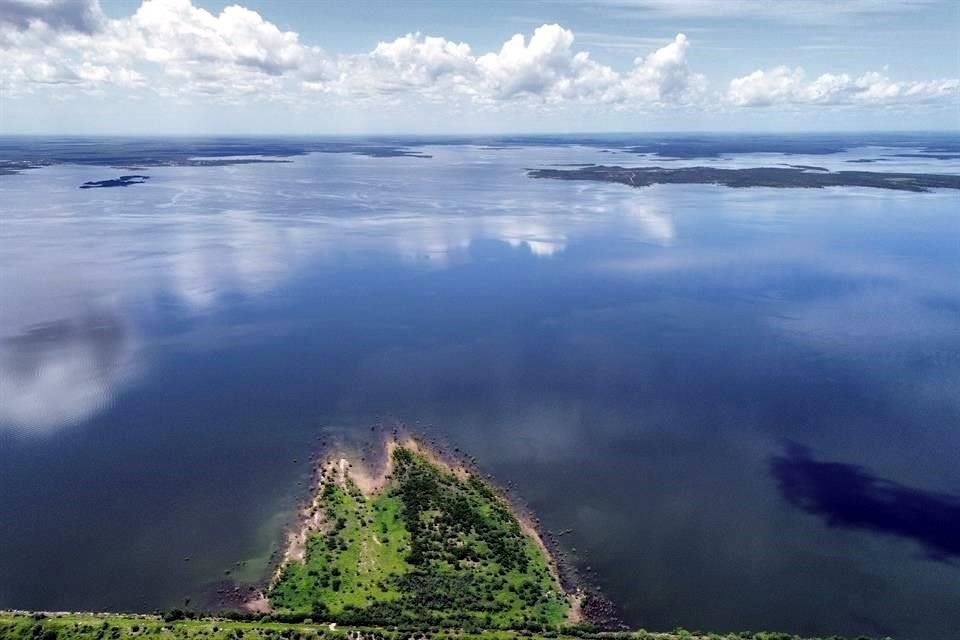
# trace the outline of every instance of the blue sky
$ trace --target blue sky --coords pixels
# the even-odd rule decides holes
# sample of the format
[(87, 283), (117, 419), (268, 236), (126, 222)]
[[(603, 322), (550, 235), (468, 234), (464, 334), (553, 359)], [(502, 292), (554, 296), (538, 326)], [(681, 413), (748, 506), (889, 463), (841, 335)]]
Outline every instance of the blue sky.
[(203, 0), (0, 0), (0, 133), (488, 133), (590, 131), (759, 131), (960, 129), (960, 0), (805, 0), (612, 0), (488, 2), (245, 0), (234, 3)]

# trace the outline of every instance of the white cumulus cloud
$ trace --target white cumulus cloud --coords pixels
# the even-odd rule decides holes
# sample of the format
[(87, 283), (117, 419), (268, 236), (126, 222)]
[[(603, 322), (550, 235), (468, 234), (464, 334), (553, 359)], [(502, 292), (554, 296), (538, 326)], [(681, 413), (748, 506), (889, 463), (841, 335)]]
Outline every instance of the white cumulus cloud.
[(544, 24), (529, 34), (516, 33), (493, 52), (477, 52), (468, 43), (412, 32), (361, 53), (329, 53), (315, 45), (303, 43), (298, 33), (284, 30), (249, 8), (233, 4), (216, 13), (197, 6), (190, 0), (144, 0), (132, 15), (114, 20), (104, 15), (97, 0), (0, 0), (0, 92), (6, 98), (55, 88), (57, 99), (109, 90), (120, 96), (158, 95), (170, 99), (278, 100), (304, 107), (335, 101), (392, 104), (408, 99), (487, 106), (511, 103), (557, 106), (580, 103), (603, 105), (615, 109), (644, 109), (665, 106), (703, 107), (725, 103), (728, 108), (776, 104), (851, 104), (868, 106), (949, 99), (958, 94), (958, 80), (894, 81), (882, 73), (824, 74), (809, 80), (802, 69), (783, 66), (763, 69), (730, 81), (724, 102), (718, 91), (709, 91), (706, 77), (692, 68), (687, 57), (693, 43), (682, 32), (627, 68), (617, 69), (598, 61), (577, 45), (575, 32), (557, 24)]
[(856, 77), (845, 73), (839, 74), (825, 73), (809, 81), (803, 69), (779, 66), (765, 70), (758, 70), (730, 82), (727, 96), (730, 102), (739, 106), (765, 106), (777, 104), (890, 104), (902, 102), (932, 100), (956, 96), (960, 87), (958, 79), (946, 79), (923, 82), (894, 81), (880, 72), (869, 72)]
[(572, 48), (574, 37), (573, 32), (555, 24), (539, 26), (528, 41), (522, 34), (516, 34), (504, 44), (499, 52), (485, 54), (476, 60), (481, 80), (476, 89), (482, 96), (497, 99), (509, 99), (521, 96), (534, 96), (548, 98), (582, 98), (602, 95), (619, 80), (618, 75), (609, 68), (591, 61), (587, 52), (575, 53)]
[[(9, 63), (0, 68), (0, 87), (15, 95), (53, 84), (73, 84), (87, 89), (112, 85), (127, 87), (150, 84), (150, 88), (166, 95), (245, 93), (280, 87), (282, 76), (311, 69), (319, 49), (303, 46), (295, 32), (283, 32), (256, 12), (232, 4), (216, 15), (193, 5), (190, 0), (145, 0), (131, 17), (114, 20), (105, 18), (94, 0), (15, 0), (31, 5), (31, 11), (0, 12), (0, 49)], [(73, 14), (96, 16), (85, 22)], [(73, 13), (64, 11), (67, 4), (74, 8)], [(81, 28), (93, 20), (95, 27)], [(80, 5), (86, 6), (86, 13), (80, 13)]]
[(121, 22), (121, 35), (127, 35), (141, 48), (140, 52), (147, 60), (165, 65), (168, 71), (188, 75), (197, 68), (224, 65), (234, 70), (247, 68), (269, 75), (278, 75), (296, 69), (303, 63), (306, 53), (296, 33), (282, 31), (273, 24), (264, 20), (258, 13), (236, 5), (228, 6), (218, 16), (192, 5), (191, 0), (146, 0), (129, 21)]
[(691, 71), (687, 62), (686, 54), (690, 44), (686, 36), (681, 33), (669, 44), (661, 48), (644, 58), (637, 58), (634, 63), (635, 67), (626, 78), (623, 85), (628, 98), (654, 102), (686, 102), (697, 98), (705, 91), (707, 83), (705, 76)]
[(685, 56), (689, 43), (683, 34), (648, 56), (636, 59), (634, 67), (623, 74), (593, 60), (588, 52), (575, 50), (575, 33), (556, 24), (545, 24), (535, 29), (532, 35), (515, 34), (497, 51), (476, 56), (468, 44), (411, 33), (391, 42), (380, 42), (370, 54), (339, 57), (337, 81), (310, 86), (343, 94), (394, 94), (414, 91), (436, 95), (469, 97), (483, 103), (522, 101), (561, 103), (569, 101), (608, 103), (622, 105), (685, 101), (703, 90), (706, 82), (703, 76), (690, 70)]

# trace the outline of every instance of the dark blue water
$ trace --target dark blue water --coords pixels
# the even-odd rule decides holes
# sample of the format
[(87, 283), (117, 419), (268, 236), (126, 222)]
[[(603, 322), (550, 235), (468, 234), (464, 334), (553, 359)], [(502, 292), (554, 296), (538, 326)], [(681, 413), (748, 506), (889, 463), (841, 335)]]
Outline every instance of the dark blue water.
[[(200, 600), (223, 576), (257, 580), (308, 476), (308, 456), (326, 432), (367, 432), (372, 422), (397, 416), (476, 455), (481, 468), (514, 487), (550, 530), (573, 529), (562, 541), (575, 563), (619, 605), (628, 623), (649, 628), (756, 629), (947, 639), (960, 627), (960, 198), (948, 191), (918, 194), (868, 189), (791, 190), (680, 185), (645, 188), (527, 179), (524, 168), (570, 163), (650, 164), (665, 140), (590, 140), (430, 141), (335, 141), (342, 149), (310, 142), (4, 139), (1, 160), (50, 164), (0, 178), (0, 608), (150, 610)], [(685, 139), (655, 161), (737, 167), (791, 164), (960, 174), (955, 137), (787, 140), (781, 154), (767, 137), (751, 147), (731, 138)], [(285, 163), (190, 166), (196, 159), (266, 154)], [(80, 184), (148, 174), (144, 184), (79, 190)]]

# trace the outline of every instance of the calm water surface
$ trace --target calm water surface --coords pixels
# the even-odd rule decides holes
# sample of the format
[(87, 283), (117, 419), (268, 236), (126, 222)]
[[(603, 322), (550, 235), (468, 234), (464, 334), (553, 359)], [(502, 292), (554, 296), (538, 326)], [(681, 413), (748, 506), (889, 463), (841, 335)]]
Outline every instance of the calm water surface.
[[(513, 485), (550, 530), (573, 529), (562, 543), (633, 624), (659, 630), (682, 626), (720, 631), (767, 628), (803, 633), (886, 634), (919, 639), (954, 638), (960, 622), (960, 199), (955, 192), (915, 194), (866, 189), (791, 190), (680, 186), (646, 188), (528, 179), (523, 168), (565, 163), (651, 164), (651, 158), (589, 146), (546, 144), (500, 148), (448, 145), (422, 147), (430, 159), (319, 153), (295, 157), (287, 164), (149, 168), (149, 183), (126, 188), (78, 190), (79, 184), (125, 173), (108, 167), (59, 164), (0, 178), (0, 608), (152, 610), (199, 598), (230, 569), (241, 578), (258, 578), (309, 472), (307, 459), (323, 432), (363, 430), (388, 415), (419, 422), (477, 457), (480, 468)], [(738, 154), (676, 163), (763, 167), (783, 162), (831, 167), (960, 173), (960, 159), (902, 158), (875, 165), (845, 163), (885, 152), (868, 146), (828, 155)]]

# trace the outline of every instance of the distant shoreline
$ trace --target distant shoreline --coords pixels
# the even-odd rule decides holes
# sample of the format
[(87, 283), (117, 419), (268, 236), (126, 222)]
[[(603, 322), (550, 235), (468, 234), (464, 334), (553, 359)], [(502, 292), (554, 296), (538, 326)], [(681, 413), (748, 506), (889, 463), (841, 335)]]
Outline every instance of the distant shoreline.
[(660, 184), (702, 184), (741, 188), (758, 187), (787, 188), (865, 187), (919, 193), (929, 192), (933, 189), (960, 189), (960, 175), (861, 171), (829, 171), (821, 167), (800, 166), (780, 167), (757, 167), (734, 169), (701, 166), (670, 168), (656, 166), (632, 167), (594, 165), (572, 169), (528, 169), (527, 176), (536, 179), (544, 179), (616, 183), (638, 188)]

